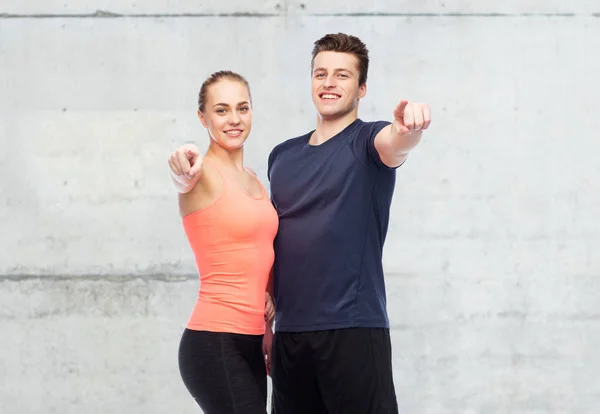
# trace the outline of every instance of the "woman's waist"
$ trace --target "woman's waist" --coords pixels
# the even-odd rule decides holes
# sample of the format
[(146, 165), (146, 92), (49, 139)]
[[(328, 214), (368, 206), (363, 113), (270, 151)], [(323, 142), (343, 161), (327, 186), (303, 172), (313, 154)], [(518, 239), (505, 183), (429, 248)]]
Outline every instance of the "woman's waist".
[(264, 321), (265, 301), (263, 292), (262, 300), (245, 301), (237, 300), (230, 300), (223, 298), (208, 297), (200, 293), (189, 320), (189, 324), (198, 327), (219, 327), (224, 331), (230, 331), (234, 328), (240, 328), (260, 333), (264, 328)]
[(223, 312), (234, 312), (250, 314), (259, 314), (264, 312), (265, 300), (266, 282), (258, 286), (254, 286), (251, 288), (240, 286), (235, 287), (229, 286), (223, 286), (219, 287), (212, 284), (208, 287), (206, 283), (201, 283), (195, 307), (210, 309), (208, 308), (213, 308)]
[(274, 261), (262, 261), (249, 259), (239, 259), (234, 262), (223, 260), (215, 256), (209, 261), (203, 261), (199, 260), (196, 262), (199, 277), (200, 287), (200, 294), (206, 295), (210, 298), (231, 300), (230, 296), (239, 297), (253, 297), (253, 295), (258, 295), (265, 290)]
[(259, 275), (262, 273), (269, 273), (274, 261), (274, 250), (272, 244), (266, 244), (261, 246), (220, 243), (220, 246), (208, 245), (192, 245), (195, 261), (198, 269), (201, 275), (224, 274), (247, 275)]

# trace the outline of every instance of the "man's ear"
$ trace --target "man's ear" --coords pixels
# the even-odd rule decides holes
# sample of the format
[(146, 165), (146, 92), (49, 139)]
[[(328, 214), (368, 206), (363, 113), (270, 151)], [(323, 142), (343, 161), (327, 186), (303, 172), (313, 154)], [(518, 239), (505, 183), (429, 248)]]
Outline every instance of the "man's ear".
[(359, 88), (359, 99), (365, 98), (367, 90), (367, 86), (365, 82), (364, 84), (360, 85)]

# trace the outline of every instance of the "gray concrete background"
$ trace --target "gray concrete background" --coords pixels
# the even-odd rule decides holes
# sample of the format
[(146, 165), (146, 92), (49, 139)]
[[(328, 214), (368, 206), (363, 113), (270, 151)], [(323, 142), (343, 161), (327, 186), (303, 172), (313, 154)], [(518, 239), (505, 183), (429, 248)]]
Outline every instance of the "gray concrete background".
[(330, 1), (319, 6), (315, 0), (198, 2), (194, 1), (1, 1), (0, 12), (0, 413), (197, 413), (178, 376), (176, 355), (179, 337), (193, 305), (198, 287), (194, 264), (177, 215), (176, 197), (168, 179), (166, 157), (181, 142), (208, 143), (195, 114), (196, 93), (205, 76), (224, 67), (242, 72), (251, 83), (255, 107), (254, 129), (247, 146), (247, 164), (257, 170), (266, 185), (266, 156), (276, 143), (314, 127), (314, 112), (310, 99), (309, 61), (312, 42), (327, 32), (345, 31), (362, 37), (372, 52), (367, 95), (359, 110), (363, 120), (389, 119), (394, 105), (401, 97), (430, 103), (435, 121), (426, 139), (399, 171), (385, 258), (398, 400), (403, 414), (596, 414), (600, 412), (600, 357), (594, 350), (600, 343), (600, 183), (599, 143), (600, 4), (596, 1)]

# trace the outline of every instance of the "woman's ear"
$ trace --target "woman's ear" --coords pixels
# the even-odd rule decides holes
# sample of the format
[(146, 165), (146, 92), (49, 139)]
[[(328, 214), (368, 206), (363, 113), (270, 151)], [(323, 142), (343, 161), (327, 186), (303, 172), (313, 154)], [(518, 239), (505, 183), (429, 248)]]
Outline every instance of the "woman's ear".
[(203, 114), (199, 109), (197, 112), (197, 114), (199, 119), (204, 128), (208, 128), (206, 120)]

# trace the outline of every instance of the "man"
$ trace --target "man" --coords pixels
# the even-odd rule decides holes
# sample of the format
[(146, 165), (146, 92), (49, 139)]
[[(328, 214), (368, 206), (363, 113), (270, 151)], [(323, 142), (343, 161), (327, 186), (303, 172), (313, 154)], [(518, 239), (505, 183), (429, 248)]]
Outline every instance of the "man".
[(279, 144), (270, 154), (268, 168), (272, 199), (281, 220), (275, 244), (274, 289), (276, 330), (272, 354), (273, 404), (275, 413), (381, 414), (398, 412), (392, 374), (391, 348), (382, 260), (382, 251), (388, 227), (389, 212), (395, 183), (395, 171), (406, 159), (408, 154), (419, 142), (431, 120), (428, 105), (400, 101), (394, 110), (392, 122), (364, 122), (358, 118), (358, 104), (365, 95), (369, 60), (367, 47), (357, 37), (341, 34), (329, 34), (316, 41), (312, 54), (312, 97), (317, 113), (316, 130)]
[[(395, 183), (395, 172), (419, 141), (431, 122), (428, 105), (401, 100), (394, 109), (392, 121), (364, 122), (358, 118), (359, 101), (365, 96), (369, 60), (367, 47), (356, 37), (340, 33), (326, 35), (315, 42), (312, 54), (312, 97), (317, 113), (316, 129), (277, 145), (268, 158), (268, 169), (272, 201), (279, 215), (279, 228), (275, 243), (273, 282), (276, 327), (270, 359), (273, 384), (273, 413), (278, 414), (398, 414), (392, 372), (391, 346), (382, 261), (382, 252), (388, 228), (389, 214)], [(267, 334), (265, 340), (268, 350), (271, 337)]]

